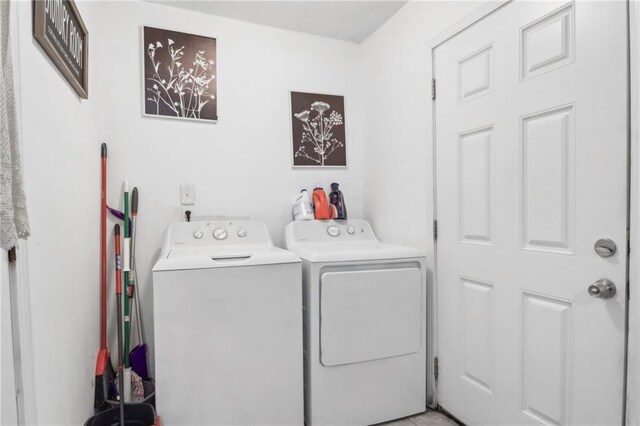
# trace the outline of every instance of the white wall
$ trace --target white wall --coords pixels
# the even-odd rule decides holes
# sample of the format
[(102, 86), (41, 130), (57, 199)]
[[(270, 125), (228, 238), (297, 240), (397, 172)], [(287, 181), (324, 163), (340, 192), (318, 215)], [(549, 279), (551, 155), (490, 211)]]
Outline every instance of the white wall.
[[(102, 78), (111, 82), (101, 99), (105, 111), (101, 134), (109, 143), (109, 202), (117, 205), (121, 181), (126, 178), (140, 189), (139, 238), (138, 250), (143, 307), (148, 340), (152, 343), (151, 292), (151, 268), (159, 249), (163, 232), (168, 224), (182, 219), (179, 205), (179, 183), (195, 183), (197, 204), (193, 214), (246, 215), (266, 222), (276, 244), (282, 244), (284, 227), (290, 219), (290, 201), (301, 187), (311, 187), (317, 180), (328, 186), (332, 180), (340, 181), (352, 216), (362, 216), (361, 198), (362, 144), (358, 103), (360, 96), (357, 72), (357, 45), (146, 3), (100, 3), (99, 15), (118, 21), (117, 32), (109, 31), (110, 23), (94, 37), (93, 50), (103, 53), (98, 66), (108, 71)], [(140, 44), (141, 24), (217, 37), (218, 43), (218, 77), (219, 121), (217, 125), (141, 117), (141, 77)], [(345, 95), (349, 168), (324, 170), (291, 169), (289, 90), (339, 94)]]
[[(31, 307), (33, 326), (33, 349), (39, 422), (43, 424), (81, 424), (91, 411), (93, 400), (92, 382), (98, 345), (99, 230), (99, 159), (97, 142), (100, 138), (96, 124), (99, 102), (96, 80), (91, 84), (92, 97), (81, 103), (33, 39), (31, 21), (31, 2), (18, 2), (19, 50), (15, 53), (20, 71), (20, 86), (25, 184), (33, 236), (28, 245), (30, 265)], [(90, 29), (99, 21), (91, 8), (82, 7), (83, 18)], [(90, 56), (90, 68), (96, 69), (98, 55)]]
[[(429, 269), (427, 273), (428, 289), (428, 342), (436, 342), (436, 331), (434, 326), (435, 310), (432, 269), (434, 258), (432, 227), (434, 206), (432, 170), (433, 158), (431, 80), (432, 69), (431, 50), (428, 41), (477, 9), (484, 2), (425, 2), (415, 1), (407, 4), (362, 44), (363, 103), (367, 106), (364, 138), (368, 141), (364, 155), (364, 212), (380, 239), (421, 248), (426, 252)], [(427, 360), (428, 382), (427, 396), (433, 403), (434, 385), (432, 362), (436, 347), (432, 344), (428, 347)]]
[(433, 209), (432, 148), (431, 53), (428, 41), (472, 12), (484, 3), (479, 1), (453, 2), (427, 2), (413, 1), (402, 8), (384, 25), (363, 43), (363, 76), (365, 83), (363, 90), (364, 104), (368, 106), (364, 137), (367, 141), (367, 148), (364, 153), (365, 170), (364, 181), (366, 189), (364, 203), (365, 216), (370, 220), (381, 239), (418, 247), (427, 251), (429, 264), (433, 266), (433, 247), (431, 235)]
[[(170, 223), (180, 220), (179, 183), (196, 184), (195, 214), (244, 215), (267, 222), (275, 242), (281, 244), (283, 228), (290, 218), (290, 200), (301, 187), (310, 187), (316, 180), (328, 186), (332, 180), (340, 182), (352, 217), (362, 217), (362, 117), (359, 102), (358, 45), (230, 20), (148, 3), (136, 2), (80, 2), (78, 6), (90, 33), (89, 62), (90, 76), (89, 101), (80, 101), (34, 41), (31, 32), (31, 2), (20, 2), (20, 56), (25, 175), (32, 227), (29, 255), (38, 420), (43, 424), (80, 424), (92, 413), (94, 360), (98, 348), (99, 290), (99, 148), (102, 141), (109, 143), (109, 204), (120, 207), (121, 182), (125, 179), (140, 189), (138, 260), (147, 338), (152, 341), (151, 268), (160, 246), (164, 229)], [(218, 37), (219, 121), (217, 125), (141, 117), (141, 29), (142, 24)], [(348, 169), (291, 170), (288, 90), (343, 94), (346, 104)], [(109, 295), (112, 302), (113, 283), (109, 285)]]

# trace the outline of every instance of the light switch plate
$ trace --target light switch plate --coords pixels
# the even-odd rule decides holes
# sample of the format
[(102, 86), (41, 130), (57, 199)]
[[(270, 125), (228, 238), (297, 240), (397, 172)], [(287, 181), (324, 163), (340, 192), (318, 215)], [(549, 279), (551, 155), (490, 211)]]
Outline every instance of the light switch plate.
[(180, 188), (180, 197), (182, 205), (195, 205), (195, 185), (191, 184), (182, 184)]

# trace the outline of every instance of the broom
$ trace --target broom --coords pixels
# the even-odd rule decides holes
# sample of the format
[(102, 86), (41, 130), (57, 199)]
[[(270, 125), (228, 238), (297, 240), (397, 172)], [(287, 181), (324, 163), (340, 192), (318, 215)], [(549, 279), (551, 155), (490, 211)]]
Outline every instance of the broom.
[(100, 305), (100, 348), (97, 355), (95, 374), (95, 385), (94, 408), (96, 412), (110, 408), (106, 401), (109, 396), (109, 388), (115, 375), (107, 346), (106, 326), (107, 266), (106, 262), (107, 254), (106, 223), (107, 208), (106, 204), (107, 174), (107, 146), (104, 142), (101, 146), (101, 234), (100, 238), (101, 246)]
[(133, 370), (143, 379), (148, 379), (148, 364), (147, 360), (148, 354), (148, 348), (143, 336), (138, 286), (137, 275), (137, 271), (135, 263), (135, 255), (138, 205), (138, 189), (134, 187), (132, 192), (131, 207), (131, 242), (130, 265), (131, 271), (129, 274), (130, 292), (133, 288), (133, 296), (135, 304), (137, 332), (138, 336), (138, 344), (130, 351), (130, 363)]

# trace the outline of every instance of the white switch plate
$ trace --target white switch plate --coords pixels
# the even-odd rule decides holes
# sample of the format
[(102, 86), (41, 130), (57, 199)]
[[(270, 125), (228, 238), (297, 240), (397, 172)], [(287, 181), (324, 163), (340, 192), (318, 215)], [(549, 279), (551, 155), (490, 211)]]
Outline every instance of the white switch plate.
[(181, 205), (195, 205), (195, 185), (191, 184), (182, 184), (180, 188), (181, 192), (180, 193)]

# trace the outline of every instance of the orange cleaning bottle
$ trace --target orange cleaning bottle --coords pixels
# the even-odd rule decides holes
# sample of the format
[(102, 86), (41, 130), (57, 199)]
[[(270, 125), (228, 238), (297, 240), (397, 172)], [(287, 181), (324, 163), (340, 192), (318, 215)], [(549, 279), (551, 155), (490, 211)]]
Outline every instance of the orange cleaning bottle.
[(322, 220), (330, 219), (330, 210), (328, 201), (324, 190), (320, 184), (316, 184), (313, 193), (313, 199), (315, 214), (315, 219)]

